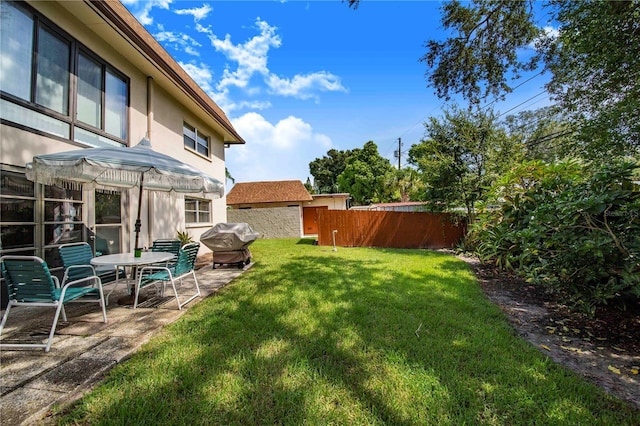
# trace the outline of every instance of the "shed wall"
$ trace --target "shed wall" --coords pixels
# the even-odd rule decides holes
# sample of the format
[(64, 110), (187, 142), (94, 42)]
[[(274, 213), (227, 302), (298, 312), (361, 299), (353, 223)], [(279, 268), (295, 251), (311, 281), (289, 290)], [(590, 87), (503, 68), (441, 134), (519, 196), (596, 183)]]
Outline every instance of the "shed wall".
[(241, 222), (248, 223), (254, 230), (260, 234), (260, 238), (268, 239), (279, 238), (297, 238), (301, 237), (301, 216), (300, 207), (290, 207), (265, 208), (255, 209), (231, 209), (227, 211), (227, 218), (228, 222)]

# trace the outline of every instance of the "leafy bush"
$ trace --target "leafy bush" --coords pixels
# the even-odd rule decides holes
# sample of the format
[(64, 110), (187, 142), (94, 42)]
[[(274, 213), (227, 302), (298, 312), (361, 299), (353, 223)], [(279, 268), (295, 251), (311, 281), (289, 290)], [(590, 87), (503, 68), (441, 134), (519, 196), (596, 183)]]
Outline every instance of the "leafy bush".
[(592, 314), (598, 305), (640, 297), (640, 192), (633, 190), (631, 178), (633, 172), (638, 166), (631, 163), (621, 163), (599, 166), (595, 171), (573, 161), (548, 166), (540, 162), (529, 162), (518, 167), (498, 182), (494, 189), (495, 196), (501, 201), (498, 209), (484, 213), (472, 228), (469, 237), (480, 258), (501, 268), (514, 269), (530, 282), (544, 285), (549, 290), (561, 295), (568, 304)]

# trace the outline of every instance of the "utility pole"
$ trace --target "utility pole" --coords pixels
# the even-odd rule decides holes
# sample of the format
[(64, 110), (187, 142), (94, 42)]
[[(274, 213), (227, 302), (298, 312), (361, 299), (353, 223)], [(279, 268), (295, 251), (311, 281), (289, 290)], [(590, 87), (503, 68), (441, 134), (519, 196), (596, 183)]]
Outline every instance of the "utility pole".
[(398, 138), (398, 150), (394, 152), (394, 156), (397, 157), (398, 161), (398, 170), (402, 169), (401, 168), (401, 147), (402, 145), (401, 138)]

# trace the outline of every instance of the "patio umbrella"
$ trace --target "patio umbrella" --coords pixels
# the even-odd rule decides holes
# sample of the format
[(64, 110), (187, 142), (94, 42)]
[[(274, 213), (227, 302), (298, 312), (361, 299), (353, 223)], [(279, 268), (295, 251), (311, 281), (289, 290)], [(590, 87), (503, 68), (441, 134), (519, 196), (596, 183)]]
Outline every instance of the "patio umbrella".
[(185, 163), (153, 150), (148, 139), (144, 138), (139, 144), (133, 147), (111, 147), (91, 148), (34, 156), (32, 162), (27, 164), (27, 178), (35, 182), (50, 185), (57, 185), (68, 182), (108, 189), (139, 187), (139, 195), (137, 217), (135, 227), (135, 249), (138, 245), (141, 223), (140, 219), (143, 189), (168, 192), (191, 193), (212, 193), (222, 197), (225, 191), (222, 182)]

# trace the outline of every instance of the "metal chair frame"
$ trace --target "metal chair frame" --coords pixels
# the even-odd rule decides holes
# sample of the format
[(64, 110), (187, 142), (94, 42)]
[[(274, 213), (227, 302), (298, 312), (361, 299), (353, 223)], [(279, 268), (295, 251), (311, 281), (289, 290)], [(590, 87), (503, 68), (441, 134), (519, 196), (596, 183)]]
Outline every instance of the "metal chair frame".
[[(140, 289), (152, 285), (157, 286), (162, 283), (162, 288), (160, 293), (163, 297), (168, 282), (170, 282), (176, 299), (179, 311), (188, 303), (201, 295), (197, 279), (195, 273), (195, 263), (200, 245), (199, 243), (188, 243), (180, 249), (174, 266), (165, 266), (153, 265), (144, 267), (139, 270), (137, 279), (135, 292), (136, 296), (133, 307), (135, 310), (138, 305), (138, 297), (140, 293)], [(196, 294), (192, 295), (185, 301), (181, 303), (176, 286), (176, 280), (180, 283), (185, 278), (191, 276), (195, 282)]]
[[(89, 276), (96, 275), (103, 279), (105, 274), (115, 272), (116, 276), (116, 280), (103, 283), (105, 285), (109, 285), (113, 284), (113, 288), (107, 293), (105, 300), (108, 306), (109, 296), (115, 291), (120, 282), (117, 278), (122, 274), (126, 275), (124, 270), (116, 270), (111, 267), (101, 267), (95, 268), (90, 262), (94, 255), (90, 245), (86, 242), (75, 242), (61, 245), (57, 248), (65, 270), (62, 285), (64, 285), (69, 279), (74, 280)], [(129, 290), (129, 287), (127, 279), (122, 281)]]
[(46, 353), (50, 350), (60, 314), (62, 314), (63, 321), (67, 321), (64, 304), (71, 302), (82, 302), (99, 303), (102, 309), (104, 323), (107, 323), (106, 306), (101, 279), (96, 274), (68, 282), (61, 288), (58, 278), (51, 274), (47, 264), (41, 258), (34, 256), (12, 256), (8, 255), (0, 258), (0, 267), (8, 289), (9, 297), (8, 304), (0, 325), (0, 336), (6, 324), (12, 308), (20, 306), (27, 307), (51, 307), (57, 309), (52, 324), (46, 344), (0, 343), (0, 348), (44, 348)]

